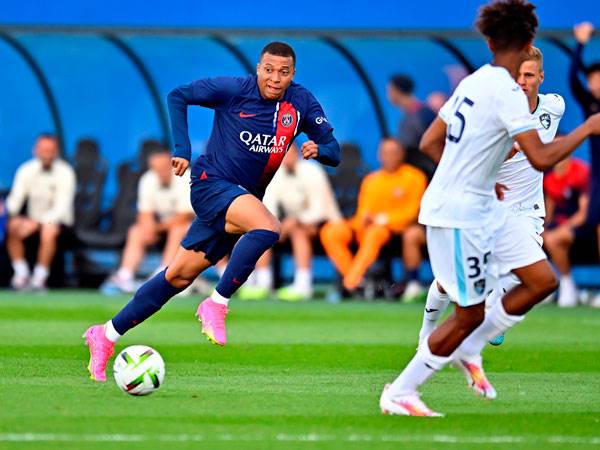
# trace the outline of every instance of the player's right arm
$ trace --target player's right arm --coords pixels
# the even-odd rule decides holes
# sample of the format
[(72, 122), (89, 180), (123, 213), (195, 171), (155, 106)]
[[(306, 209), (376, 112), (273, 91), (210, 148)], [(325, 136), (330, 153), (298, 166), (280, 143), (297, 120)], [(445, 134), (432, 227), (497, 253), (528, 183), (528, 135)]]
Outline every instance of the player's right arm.
[(582, 57), (583, 47), (588, 43), (592, 36), (594, 29), (592, 24), (588, 22), (585, 22), (574, 26), (574, 34), (577, 44), (572, 56), (569, 73), (569, 82), (572, 93), (582, 107), (587, 108), (592, 98), (590, 93), (583, 84), (580, 79), (580, 72), (583, 72), (584, 68)]
[(439, 116), (437, 116), (422, 136), (419, 147), (421, 151), (430, 158), (437, 164), (440, 160), (442, 155), (445, 143), (447, 130), (447, 123)]
[(574, 151), (586, 138), (592, 135), (600, 135), (600, 112), (591, 116), (582, 124), (566, 136), (546, 144), (543, 144), (536, 130), (529, 130), (515, 135), (514, 138), (529, 160), (532, 166), (536, 169), (543, 172), (549, 169)]
[(229, 100), (239, 91), (241, 85), (240, 78), (220, 77), (218, 78), (202, 79), (173, 89), (168, 95), (167, 99), (174, 145), (172, 163), (175, 175), (182, 176), (188, 167), (191, 157), (191, 146), (189, 138), (187, 115), (187, 106), (192, 105), (198, 105), (213, 109), (217, 109), (228, 104)]

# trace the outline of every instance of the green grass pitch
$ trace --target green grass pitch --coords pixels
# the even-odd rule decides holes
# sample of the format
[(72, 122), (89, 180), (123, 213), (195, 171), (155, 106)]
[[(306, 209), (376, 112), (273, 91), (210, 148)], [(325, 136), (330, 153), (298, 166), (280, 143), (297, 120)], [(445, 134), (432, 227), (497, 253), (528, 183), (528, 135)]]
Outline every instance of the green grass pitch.
[(448, 414), (446, 418), (432, 419), (381, 416), (377, 401), (384, 383), (392, 381), (414, 353), (422, 306), (384, 303), (353, 303), (334, 305), (318, 302), (298, 304), (233, 302), (228, 322), (229, 343), (224, 349), (208, 343), (201, 334), (194, 314), (198, 299), (174, 299), (161, 312), (123, 338), (116, 350), (132, 344), (147, 344), (158, 350), (166, 361), (166, 381), (159, 391), (147, 397), (129, 397), (117, 389), (110, 372), (107, 384), (90, 381), (85, 368), (89, 359), (81, 335), (88, 325), (108, 320), (128, 298), (105, 298), (95, 293), (66, 291), (40, 296), (0, 292), (0, 449), (212, 449), (443, 449), (520, 448), (567, 449), (600, 448), (600, 311), (583, 308), (562, 311), (553, 306), (541, 306), (508, 335), (504, 346), (485, 349), (486, 371), (498, 390), (498, 399), (492, 402), (476, 398), (467, 388), (462, 375), (450, 367), (435, 376), (423, 389), (423, 399), (433, 408)]

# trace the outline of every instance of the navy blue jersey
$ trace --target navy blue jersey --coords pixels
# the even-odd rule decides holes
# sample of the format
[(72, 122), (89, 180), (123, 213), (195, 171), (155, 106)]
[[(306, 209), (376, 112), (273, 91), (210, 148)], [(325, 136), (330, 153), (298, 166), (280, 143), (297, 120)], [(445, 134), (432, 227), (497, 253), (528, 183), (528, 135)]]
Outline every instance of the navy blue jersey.
[(300, 85), (292, 82), (281, 100), (266, 100), (260, 95), (255, 74), (247, 77), (223, 77), (198, 80), (175, 89), (167, 96), (175, 146), (173, 156), (190, 159), (191, 149), (188, 133), (187, 105), (199, 105), (215, 110), (212, 132), (208, 142), (206, 152), (195, 161), (192, 167), (192, 177), (216, 177), (239, 185), (261, 199), (265, 189), (272, 178), (290, 145), (298, 134), (303, 132), (319, 145), (319, 162), (336, 166), (339, 162), (339, 146), (333, 137), (331, 127), (319, 103), (309, 91)]

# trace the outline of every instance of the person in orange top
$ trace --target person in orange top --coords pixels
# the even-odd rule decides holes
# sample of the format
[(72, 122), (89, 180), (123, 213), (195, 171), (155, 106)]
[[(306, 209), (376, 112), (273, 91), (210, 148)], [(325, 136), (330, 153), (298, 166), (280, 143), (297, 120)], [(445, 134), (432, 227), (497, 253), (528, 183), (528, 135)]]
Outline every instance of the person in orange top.
[[(360, 284), (366, 271), (376, 260), (382, 247), (389, 241), (394, 234), (401, 234), (407, 227), (416, 222), (421, 198), (427, 185), (427, 179), (422, 171), (404, 162), (406, 151), (400, 142), (393, 138), (384, 138), (379, 145), (378, 153), (381, 169), (366, 176), (361, 185), (358, 201), (358, 207), (354, 217), (341, 221), (329, 222), (322, 227), (320, 235), (323, 246), (327, 254), (343, 277), (343, 287), (349, 291), (355, 290)], [(358, 251), (354, 256), (349, 247), (355, 238), (359, 242)]]

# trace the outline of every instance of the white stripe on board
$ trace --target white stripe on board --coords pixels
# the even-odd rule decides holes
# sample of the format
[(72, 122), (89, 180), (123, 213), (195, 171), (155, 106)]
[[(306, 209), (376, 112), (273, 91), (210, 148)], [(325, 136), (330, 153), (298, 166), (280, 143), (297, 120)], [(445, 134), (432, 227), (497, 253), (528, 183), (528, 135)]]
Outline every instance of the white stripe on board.
[(249, 435), (240, 435), (224, 434), (214, 435), (192, 434), (160, 435), (130, 434), (66, 434), (44, 433), (2, 433), (0, 437), (0, 442), (139, 442), (150, 441), (173, 442), (224, 441), (242, 442), (244, 441), (259, 442), (374, 442), (423, 443), (474, 444), (526, 444), (530, 443), (551, 444), (600, 445), (600, 437), (554, 436), (521, 436), (515, 435), (493, 436), (424, 435), (382, 435), (354, 434), (342, 436), (315, 433), (303, 434)]

